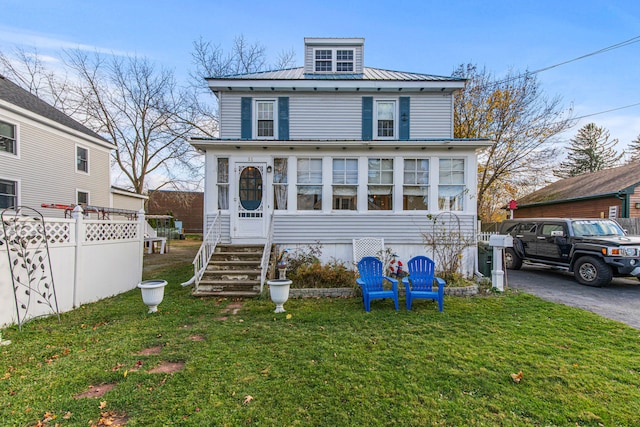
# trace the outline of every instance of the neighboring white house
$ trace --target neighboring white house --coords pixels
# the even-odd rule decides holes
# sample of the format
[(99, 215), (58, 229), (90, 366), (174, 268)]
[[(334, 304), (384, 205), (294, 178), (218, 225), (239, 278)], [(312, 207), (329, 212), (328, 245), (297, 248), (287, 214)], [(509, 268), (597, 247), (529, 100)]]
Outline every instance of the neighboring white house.
[[(422, 234), (434, 230), (431, 218), (441, 213), (455, 213), (445, 221), (454, 221), (463, 233), (474, 233), (477, 227), (476, 190), (478, 151), (492, 144), (486, 140), (453, 139), (453, 93), (464, 87), (464, 79), (364, 67), (364, 38), (305, 38), (304, 67), (207, 79), (219, 103), (221, 137), (214, 139), (192, 138), (192, 144), (206, 153), (204, 219), (205, 231), (220, 212), (223, 242), (265, 242), (271, 232), (275, 244), (290, 247), (321, 242), (325, 259), (334, 257), (348, 263), (352, 258), (352, 238), (379, 237), (403, 259), (427, 252)], [(472, 252), (468, 252), (466, 273), (473, 272)]]
[(103, 207), (137, 210), (143, 207), (145, 198), (118, 190), (112, 190), (110, 183), (110, 157), (115, 145), (45, 102), (0, 75), (0, 210), (13, 206), (28, 206), (38, 210), (48, 217), (64, 217), (65, 210), (42, 208), (42, 203), (67, 205), (84, 204)]

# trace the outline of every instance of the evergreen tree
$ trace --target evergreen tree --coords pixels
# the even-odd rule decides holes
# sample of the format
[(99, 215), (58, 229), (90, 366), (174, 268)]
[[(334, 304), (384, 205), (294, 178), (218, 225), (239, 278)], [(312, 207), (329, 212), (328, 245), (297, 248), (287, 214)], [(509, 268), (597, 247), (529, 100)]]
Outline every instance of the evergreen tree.
[(635, 162), (639, 162), (640, 160), (640, 133), (629, 145), (627, 149), (628, 159), (628, 163)]
[(580, 129), (575, 137), (571, 139), (571, 143), (566, 161), (562, 162), (559, 169), (554, 170), (554, 175), (561, 178), (573, 177), (587, 173), (611, 168), (617, 165), (624, 153), (618, 154), (614, 147), (618, 143), (618, 139), (609, 140), (610, 136), (609, 132), (605, 128), (597, 126), (595, 123), (589, 123)]

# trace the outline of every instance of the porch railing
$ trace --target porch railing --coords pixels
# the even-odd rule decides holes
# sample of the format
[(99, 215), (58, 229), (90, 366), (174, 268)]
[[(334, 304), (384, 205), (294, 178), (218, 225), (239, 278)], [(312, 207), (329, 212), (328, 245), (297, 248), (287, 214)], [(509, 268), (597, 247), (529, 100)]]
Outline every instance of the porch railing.
[(273, 240), (273, 216), (270, 216), (268, 231), (261, 262), (261, 265), (260, 292), (262, 293), (266, 279), (269, 267), (269, 263), (271, 254), (271, 248)]
[(197, 290), (200, 281), (214, 252), (217, 245), (220, 241), (221, 237), (221, 222), (220, 213), (218, 212), (214, 218), (192, 263), (194, 267), (194, 276), (189, 281), (182, 283), (182, 286), (188, 286), (195, 283), (195, 289)]

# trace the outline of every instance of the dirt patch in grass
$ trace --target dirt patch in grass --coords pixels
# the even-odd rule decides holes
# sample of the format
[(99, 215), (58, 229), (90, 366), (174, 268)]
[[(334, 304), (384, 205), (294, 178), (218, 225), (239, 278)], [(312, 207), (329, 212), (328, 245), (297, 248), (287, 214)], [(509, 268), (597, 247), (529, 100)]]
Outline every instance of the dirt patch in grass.
[(148, 254), (145, 250), (143, 261), (143, 272), (148, 273), (163, 268), (173, 266), (178, 266), (191, 263), (193, 260), (202, 242), (200, 239), (189, 238), (184, 240), (170, 240), (167, 251), (163, 254), (156, 253)]
[(161, 350), (162, 350), (162, 346), (156, 346), (152, 347), (144, 349), (137, 353), (137, 355), (155, 355), (160, 354)]
[(184, 368), (185, 362), (181, 361), (182, 362), (173, 362), (163, 361), (156, 367), (146, 372), (149, 373), (172, 373), (180, 371)]
[(187, 338), (190, 340), (193, 341), (204, 341), (205, 339), (205, 337), (201, 335), (193, 335)]
[(78, 394), (74, 396), (75, 399), (88, 398), (95, 398), (102, 397), (106, 393), (114, 388), (118, 384), (114, 383), (107, 384), (103, 384), (94, 386), (89, 386), (88, 390), (82, 393)]

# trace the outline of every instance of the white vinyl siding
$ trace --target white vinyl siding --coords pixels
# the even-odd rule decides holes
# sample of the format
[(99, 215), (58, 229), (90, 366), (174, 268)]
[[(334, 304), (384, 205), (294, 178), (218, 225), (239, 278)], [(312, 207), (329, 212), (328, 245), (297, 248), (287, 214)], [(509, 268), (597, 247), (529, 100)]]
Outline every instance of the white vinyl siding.
[[(90, 192), (92, 205), (110, 207), (110, 150), (88, 141), (57, 130), (53, 130), (40, 123), (17, 115), (10, 120), (19, 126), (20, 134), (19, 158), (12, 156), (0, 156), (0, 175), (20, 181), (19, 190), (20, 205), (39, 209), (45, 216), (64, 217), (64, 210), (40, 208), (42, 204), (73, 204), (76, 200), (76, 189), (80, 188)], [(80, 145), (89, 149), (90, 174), (76, 172), (76, 145)]]
[[(343, 93), (334, 94), (328, 93), (303, 93), (289, 94), (289, 113), (290, 139), (301, 139), (360, 140), (362, 136), (362, 93), (347, 94)], [(415, 94), (411, 93), (410, 131), (411, 139), (425, 139), (452, 138), (452, 104), (450, 95), (434, 94)], [(224, 139), (239, 139), (241, 135), (241, 94), (222, 93), (220, 97), (220, 112), (221, 116), (220, 137)], [(262, 92), (253, 94), (254, 100), (274, 95)], [(377, 136), (377, 126), (373, 131)], [(398, 138), (397, 123), (395, 131)]]
[(451, 95), (447, 94), (429, 94), (417, 95), (411, 94), (410, 129), (411, 139), (453, 138), (453, 108)]

